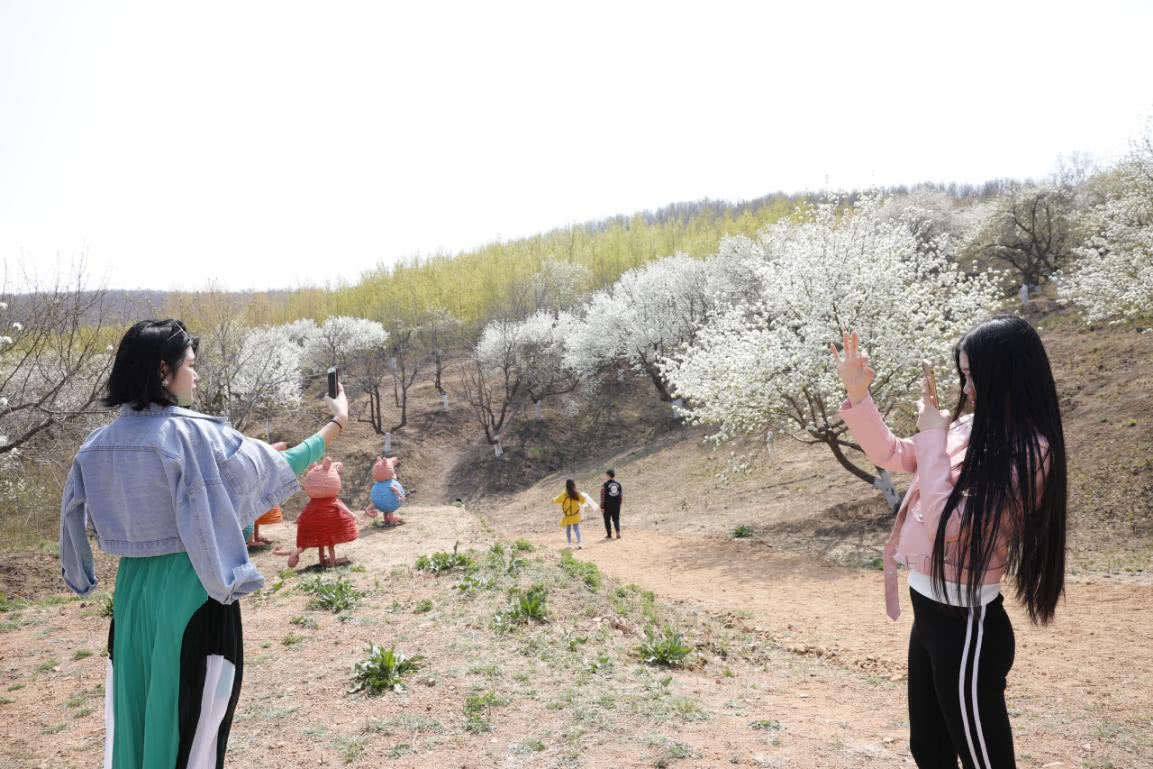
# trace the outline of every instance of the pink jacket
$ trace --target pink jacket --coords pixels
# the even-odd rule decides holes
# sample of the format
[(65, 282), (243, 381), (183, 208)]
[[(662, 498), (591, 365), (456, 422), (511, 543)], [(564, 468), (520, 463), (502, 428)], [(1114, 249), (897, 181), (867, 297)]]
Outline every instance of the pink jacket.
[[(931, 574), (931, 556), (941, 514), (959, 476), (968, 445), (972, 419), (971, 414), (952, 424), (948, 430), (938, 429), (919, 432), (911, 439), (898, 439), (888, 428), (871, 398), (867, 397), (855, 406), (845, 400), (839, 414), (872, 463), (887, 470), (914, 474), (883, 552), (886, 612), (894, 621), (900, 614), (896, 568), (898, 563), (926, 575)], [(951, 514), (946, 533), (945, 580), (964, 584), (968, 577), (953, 549), (959, 538), (961, 507)], [(996, 547), (982, 581), (986, 584), (998, 583), (1005, 572), (1011, 526), (1002, 526)]]

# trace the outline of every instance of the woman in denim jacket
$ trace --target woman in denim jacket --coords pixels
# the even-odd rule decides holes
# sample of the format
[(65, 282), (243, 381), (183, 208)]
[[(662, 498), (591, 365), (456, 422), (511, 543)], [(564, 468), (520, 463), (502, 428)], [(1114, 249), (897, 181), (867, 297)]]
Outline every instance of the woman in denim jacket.
[(181, 407), (192, 403), (198, 377), (194, 368), (198, 342), (179, 320), (139, 321), (122, 338), (108, 383), (105, 405), (121, 408), (119, 418), (89, 434), (74, 459), (62, 499), (60, 553), (63, 578), (71, 590), (85, 596), (97, 585), (86, 528), (90, 521), (102, 550), (121, 557), (116, 581), (113, 614), (109, 630), (104, 769), (196, 769), (222, 766), (243, 672), (243, 645), (238, 598), (262, 587), (264, 579), (249, 560), (243, 530), (265, 512), (298, 491), (297, 474), (324, 456), (325, 448), (342, 430), (349, 414), (343, 390), (325, 403), (333, 418), (318, 433), (284, 453), (235, 431), (224, 421)]

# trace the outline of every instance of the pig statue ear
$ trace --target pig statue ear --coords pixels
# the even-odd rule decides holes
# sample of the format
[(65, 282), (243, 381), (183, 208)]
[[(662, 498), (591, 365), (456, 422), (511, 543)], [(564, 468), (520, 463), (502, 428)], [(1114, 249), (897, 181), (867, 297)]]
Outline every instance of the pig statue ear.
[(338, 474), (342, 473), (344, 466), (343, 462), (335, 462), (332, 466)]
[(309, 464), (305, 471), (306, 474), (319, 466), (319, 464), (314, 462), (314, 463)]
[(329, 470), (332, 464), (332, 461), (330, 457), (327, 456), (323, 458), (322, 466), (325, 471)]

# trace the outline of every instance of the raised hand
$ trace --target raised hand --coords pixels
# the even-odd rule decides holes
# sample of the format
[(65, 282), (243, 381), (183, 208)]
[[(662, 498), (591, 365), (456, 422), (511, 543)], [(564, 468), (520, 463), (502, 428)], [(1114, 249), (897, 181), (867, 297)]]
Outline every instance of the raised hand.
[(868, 356), (860, 353), (859, 346), (859, 337), (856, 331), (843, 332), (843, 357), (834, 344), (830, 344), (830, 350), (839, 375), (846, 390), (851, 404), (856, 405), (870, 394), (868, 389), (875, 377), (875, 372), (869, 365)]

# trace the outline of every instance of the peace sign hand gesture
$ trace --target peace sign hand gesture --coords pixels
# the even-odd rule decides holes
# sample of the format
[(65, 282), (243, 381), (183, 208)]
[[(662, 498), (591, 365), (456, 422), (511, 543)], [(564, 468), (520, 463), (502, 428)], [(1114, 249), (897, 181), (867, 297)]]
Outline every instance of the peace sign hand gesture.
[(869, 394), (868, 388), (875, 377), (875, 371), (869, 367), (868, 356), (859, 352), (859, 337), (856, 331), (843, 333), (843, 358), (834, 344), (830, 344), (830, 349), (840, 377), (849, 397), (850, 402), (854, 407)]

